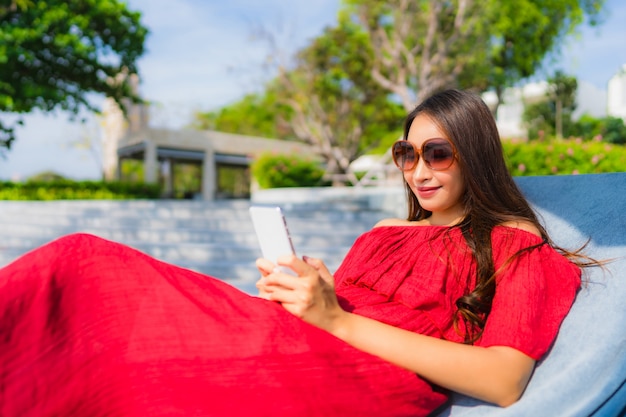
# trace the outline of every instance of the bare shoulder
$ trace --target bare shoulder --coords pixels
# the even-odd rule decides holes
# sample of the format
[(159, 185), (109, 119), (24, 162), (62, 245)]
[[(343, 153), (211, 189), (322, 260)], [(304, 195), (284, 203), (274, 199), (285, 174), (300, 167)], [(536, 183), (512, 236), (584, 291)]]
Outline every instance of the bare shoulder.
[(401, 219), (395, 218), (388, 218), (382, 220), (375, 224), (374, 228), (378, 227), (393, 226), (406, 226), (411, 224), (409, 221)]
[(535, 235), (541, 237), (541, 233), (533, 223), (526, 221), (510, 221), (502, 224), (502, 225), (507, 227), (514, 228), (526, 231)]

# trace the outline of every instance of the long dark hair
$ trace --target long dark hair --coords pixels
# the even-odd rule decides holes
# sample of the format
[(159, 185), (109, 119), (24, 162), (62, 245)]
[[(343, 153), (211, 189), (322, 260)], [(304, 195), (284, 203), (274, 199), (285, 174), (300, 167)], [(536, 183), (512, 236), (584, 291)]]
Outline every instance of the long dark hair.
[[(456, 301), (455, 327), (461, 320), (465, 325), (465, 343), (472, 343), (480, 337), (490, 311), (496, 290), (495, 278), (496, 274), (492, 253), (491, 233), (496, 226), (513, 221), (529, 222), (535, 226), (543, 239), (542, 243), (522, 250), (512, 257), (544, 244), (549, 244), (582, 267), (596, 262), (579, 254), (581, 250), (570, 252), (555, 246), (506, 167), (502, 145), (495, 121), (489, 109), (481, 98), (471, 93), (458, 90), (448, 90), (434, 94), (422, 102), (407, 116), (404, 129), (405, 140), (413, 121), (420, 114), (427, 115), (447, 136), (457, 150), (458, 162), (465, 184), (465, 192), (463, 196), (464, 216), (460, 223), (454, 226), (460, 229), (476, 263), (476, 286)], [(405, 187), (408, 199), (408, 220), (423, 220), (432, 214), (421, 207), (417, 198), (405, 180)]]

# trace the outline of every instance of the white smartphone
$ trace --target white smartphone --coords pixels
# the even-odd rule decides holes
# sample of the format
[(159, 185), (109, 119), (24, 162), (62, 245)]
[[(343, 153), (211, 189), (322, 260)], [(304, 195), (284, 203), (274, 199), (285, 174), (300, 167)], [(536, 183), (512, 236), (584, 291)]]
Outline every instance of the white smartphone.
[[(250, 206), (250, 213), (255, 231), (259, 242), (263, 258), (267, 259), (276, 264), (279, 256), (296, 254), (290, 235), (285, 218), (280, 207), (274, 206)], [(288, 268), (280, 268), (284, 272), (296, 274)]]

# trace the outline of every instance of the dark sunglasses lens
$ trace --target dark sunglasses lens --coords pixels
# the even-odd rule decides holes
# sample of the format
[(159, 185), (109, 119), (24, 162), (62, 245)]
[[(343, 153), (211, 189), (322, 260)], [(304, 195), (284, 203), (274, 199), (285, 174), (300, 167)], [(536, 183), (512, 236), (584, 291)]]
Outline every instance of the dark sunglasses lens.
[(454, 159), (454, 153), (451, 145), (448, 141), (442, 140), (437, 140), (435, 141), (431, 141), (426, 143), (423, 149), (423, 156), (426, 163), (434, 170), (441, 170), (449, 168), (452, 164)]
[(415, 151), (411, 143), (406, 141), (400, 141), (395, 143), (392, 149), (392, 154), (394, 162), (401, 170), (410, 170), (415, 165), (416, 159)]

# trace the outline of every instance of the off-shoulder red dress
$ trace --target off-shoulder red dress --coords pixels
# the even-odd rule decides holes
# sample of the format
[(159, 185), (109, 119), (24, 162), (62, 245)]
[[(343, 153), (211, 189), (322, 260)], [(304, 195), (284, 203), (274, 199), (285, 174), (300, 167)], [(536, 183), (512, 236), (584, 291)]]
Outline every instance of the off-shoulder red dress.
[[(246, 294), (217, 279), (158, 261), (126, 246), (82, 233), (61, 238), (29, 253), (0, 270), (0, 414), (4, 417), (93, 416), (425, 416), (446, 402), (447, 395), (410, 372), (362, 352), (287, 313), (280, 305)], [(359, 237), (336, 274), (337, 293), (344, 309), (401, 327), (440, 338), (461, 341), (452, 323), (456, 300), (472, 282), (474, 264), (460, 233), (456, 229), (421, 227), (379, 227)], [(580, 282), (580, 270), (545, 244), (515, 259), (498, 277), (498, 290), (485, 331), (479, 346), (509, 345), (538, 360), (547, 351), (572, 303)], [(493, 231), (494, 260), (499, 267), (516, 250), (541, 243), (539, 238), (522, 230), (500, 227)]]

